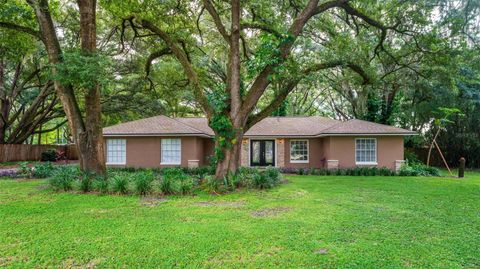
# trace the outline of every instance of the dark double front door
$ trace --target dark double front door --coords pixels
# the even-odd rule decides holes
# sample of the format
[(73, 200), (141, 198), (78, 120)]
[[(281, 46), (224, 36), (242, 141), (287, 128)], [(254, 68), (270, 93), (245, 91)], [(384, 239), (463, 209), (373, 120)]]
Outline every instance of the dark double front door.
[(275, 151), (274, 140), (250, 140), (250, 160), (251, 166), (275, 166)]

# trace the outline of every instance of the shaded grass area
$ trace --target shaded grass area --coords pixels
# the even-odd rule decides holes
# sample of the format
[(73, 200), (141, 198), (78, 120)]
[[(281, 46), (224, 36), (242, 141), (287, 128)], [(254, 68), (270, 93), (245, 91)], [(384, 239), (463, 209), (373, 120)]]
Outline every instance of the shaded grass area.
[(244, 191), (216, 197), (203, 194), (185, 197), (143, 198), (132, 196), (100, 196), (91, 194), (55, 193), (43, 188), (46, 180), (0, 180), (0, 267), (117, 267), (140, 267), (144, 268), (173, 267), (241, 268), (246, 267), (266, 268), (271, 267), (366, 267), (375, 268), (426, 267), (445, 268), (480, 267), (480, 173), (468, 173), (465, 180), (445, 178), (381, 177), (314, 176), (287, 176), (290, 183), (268, 191)]

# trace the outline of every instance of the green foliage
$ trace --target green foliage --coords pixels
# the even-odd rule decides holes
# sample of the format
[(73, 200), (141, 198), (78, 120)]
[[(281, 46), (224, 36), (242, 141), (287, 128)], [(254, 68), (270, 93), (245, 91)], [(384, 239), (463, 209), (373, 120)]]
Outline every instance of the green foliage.
[(81, 191), (85, 193), (92, 192), (90, 191), (96, 190), (100, 192), (101, 193), (107, 193), (108, 191), (108, 181), (106, 177), (100, 176), (94, 173), (90, 172), (80, 172), (80, 174), (78, 180), (78, 186), (80, 190)]
[(405, 163), (401, 168), (398, 174), (401, 176), (440, 176), (440, 172), (438, 168), (433, 167), (424, 165), (419, 163), (413, 163), (415, 164), (409, 163)]
[(38, 178), (46, 178), (52, 176), (55, 170), (55, 168), (52, 163), (48, 162), (44, 163), (42, 163), (38, 164), (33, 167), (33, 177)]
[(215, 145), (216, 143), (215, 152), (215, 164), (224, 159), (223, 150), (226, 149), (231, 148), (232, 145), (239, 142), (234, 139), (235, 135), (235, 131), (232, 123), (227, 115), (223, 114), (215, 114), (210, 121), (210, 127), (215, 130), (217, 134), (215, 137)]
[(159, 187), (161, 192), (166, 195), (171, 194), (176, 194), (180, 185), (186, 191), (188, 188), (188, 181), (191, 180), (191, 177), (186, 175), (182, 169), (178, 168), (167, 168), (163, 170), (163, 176), (161, 177)]
[(48, 149), (41, 153), (41, 161), (48, 162), (54, 162), (56, 161), (56, 157), (57, 155), (56, 150), (52, 148), (53, 149)]
[(458, 116), (465, 116), (461, 111), (460, 109), (456, 108), (439, 107), (438, 112), (441, 115), (433, 121), (436, 126), (442, 127), (448, 124), (453, 124), (454, 122), (451, 117)]
[(178, 192), (183, 195), (186, 195), (191, 193), (194, 187), (194, 182), (192, 178), (190, 177), (186, 177), (182, 178), (177, 182), (178, 186)]
[(123, 194), (128, 194), (129, 190), (128, 191), (129, 182), (128, 178), (129, 176), (128, 174), (120, 173), (111, 177), (111, 188), (114, 193)]
[(258, 171), (254, 174), (252, 183), (255, 188), (262, 189), (268, 189), (272, 188), (280, 183), (281, 177), (281, 175), (278, 169), (272, 167), (268, 167), (265, 171)]
[(18, 170), (18, 174), (24, 177), (31, 178), (32, 176), (32, 169), (28, 166), (28, 162), (23, 162), (19, 164), (21, 165), (20, 166)]
[(59, 190), (68, 191), (72, 190), (74, 186), (74, 182), (79, 178), (79, 171), (77, 167), (69, 166), (60, 166), (60, 167), (56, 169), (54, 174), (53, 175), (49, 180), (49, 184), (54, 190), (59, 191)]
[(146, 171), (138, 172), (135, 174), (135, 178), (134, 185), (136, 193), (140, 195), (145, 195), (151, 192), (153, 187), (152, 184), (154, 180), (155, 179), (153, 174), (152, 171), (148, 170)]
[(79, 178), (79, 188), (81, 191), (85, 193), (89, 192), (93, 190), (93, 179), (95, 176), (94, 174), (86, 172), (82, 172)]
[(164, 194), (167, 195), (171, 194), (175, 194), (176, 192), (175, 182), (174, 181), (175, 177), (168, 176), (164, 175), (160, 180), (159, 187), (160, 191)]
[(332, 175), (343, 176), (394, 176), (395, 172), (385, 167), (378, 168), (376, 167), (354, 167), (356, 168), (334, 169), (330, 169), (322, 168), (318, 169), (314, 168), (309, 169), (307, 168), (293, 169), (285, 168), (281, 169), (282, 172), (291, 174), (306, 175), (313, 175), (328, 176)]
[(246, 65), (247, 71), (247, 75), (249, 78), (253, 78), (267, 66), (270, 65), (275, 67), (275, 72), (268, 78), (272, 81), (281, 77), (286, 71), (285, 66), (278, 65), (283, 61), (281, 56), (281, 52), (279, 48), (280, 45), (285, 43), (294, 42), (294, 37), (288, 34), (284, 34), (280, 37), (267, 33), (262, 33), (259, 37), (260, 43), (253, 57), (247, 61)]
[(419, 160), (417, 155), (413, 151), (406, 149), (404, 152), (404, 156), (405, 160), (409, 163), (421, 163), (421, 161)]
[(215, 172), (215, 166), (211, 165), (207, 166), (205, 166), (190, 168), (183, 168), (184, 173), (190, 175), (195, 176), (202, 177), (206, 175), (213, 175)]
[(107, 178), (97, 177), (93, 182), (93, 189), (97, 191), (102, 194), (104, 194), (108, 193), (109, 189), (109, 180), (105, 179)]
[(96, 53), (92, 54), (87, 54), (79, 50), (71, 50), (64, 52), (63, 56), (64, 58), (62, 63), (56, 65), (57, 73), (54, 77), (55, 80), (59, 80), (65, 85), (73, 85), (79, 89), (91, 89), (100, 86), (106, 86), (111, 79), (111, 63), (109, 58), (104, 55)]
[(218, 194), (218, 192), (221, 192), (221, 184), (214, 176), (210, 175), (206, 176), (202, 185), (203, 190), (209, 193), (213, 193)]

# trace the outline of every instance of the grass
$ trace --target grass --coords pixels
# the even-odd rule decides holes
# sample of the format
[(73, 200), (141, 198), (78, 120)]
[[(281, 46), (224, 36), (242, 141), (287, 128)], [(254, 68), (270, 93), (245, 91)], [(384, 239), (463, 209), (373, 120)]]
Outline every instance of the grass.
[(93, 267), (106, 268), (115, 267), (168, 268), (172, 267), (235, 268), (302, 267), (387, 268), (445, 268), (480, 267), (480, 173), (467, 173), (467, 178), (462, 180), (447, 178), (312, 176), (289, 176), (290, 183), (268, 191), (241, 192), (217, 197), (202, 194), (194, 197), (169, 197), (165, 199), (145, 199), (133, 196), (105, 196), (68, 193), (53, 193), (42, 188), (46, 180), (17, 181), (0, 179), (0, 267)]

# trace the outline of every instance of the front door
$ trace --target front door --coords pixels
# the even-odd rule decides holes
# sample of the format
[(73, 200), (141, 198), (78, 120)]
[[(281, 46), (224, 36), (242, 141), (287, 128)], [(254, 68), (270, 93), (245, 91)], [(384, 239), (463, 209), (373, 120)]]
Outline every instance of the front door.
[(274, 145), (275, 141), (273, 140), (251, 140), (250, 151), (250, 160), (251, 166), (275, 166), (275, 149)]

